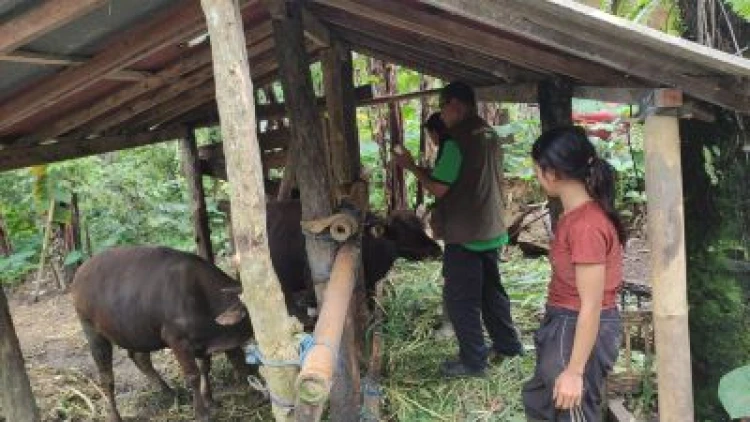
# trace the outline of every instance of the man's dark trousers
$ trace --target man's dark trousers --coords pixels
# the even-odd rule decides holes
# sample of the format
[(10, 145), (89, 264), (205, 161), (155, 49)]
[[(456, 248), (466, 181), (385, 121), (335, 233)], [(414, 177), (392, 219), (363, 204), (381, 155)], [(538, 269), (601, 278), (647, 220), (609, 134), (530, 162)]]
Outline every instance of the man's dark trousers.
[(473, 369), (485, 368), (489, 350), (485, 344), (482, 327), (482, 319), (492, 341), (492, 347), (501, 354), (511, 356), (522, 353), (522, 347), (513, 323), (510, 310), (510, 300), (501, 283), (498, 265), (498, 249), (480, 252), (472, 251), (458, 244), (446, 244), (443, 259), (443, 274), (445, 281), (443, 296), (446, 308), (459, 344), (459, 357), (464, 364)]

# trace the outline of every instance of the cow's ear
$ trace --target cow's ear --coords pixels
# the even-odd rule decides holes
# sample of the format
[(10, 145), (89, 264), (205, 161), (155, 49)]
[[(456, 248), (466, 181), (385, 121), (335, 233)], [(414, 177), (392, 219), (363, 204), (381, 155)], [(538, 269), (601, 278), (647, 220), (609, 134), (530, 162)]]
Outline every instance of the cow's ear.
[(234, 304), (215, 318), (215, 322), (220, 325), (224, 326), (228, 326), (233, 325), (238, 323), (247, 316), (247, 312), (245, 308), (240, 301)]
[(221, 289), (221, 292), (227, 295), (239, 295), (242, 293), (243, 289), (241, 285), (236, 286), (226, 287), (225, 287)]

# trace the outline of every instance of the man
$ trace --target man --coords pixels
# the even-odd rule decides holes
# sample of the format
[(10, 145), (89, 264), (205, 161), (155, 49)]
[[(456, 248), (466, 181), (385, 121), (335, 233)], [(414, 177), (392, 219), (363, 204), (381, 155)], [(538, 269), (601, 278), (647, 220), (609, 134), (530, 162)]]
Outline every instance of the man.
[(453, 82), (442, 89), (440, 99), (441, 117), (448, 130), (440, 158), (431, 173), (417, 166), (408, 151), (394, 151), (394, 161), (413, 173), (428, 191), (436, 197), (431, 222), (436, 237), (442, 238), (446, 244), (443, 260), (443, 275), (445, 279), (443, 298), (459, 344), (459, 359), (443, 362), (441, 372), (445, 377), (484, 376), (489, 351), (483, 340), (482, 319), (491, 339), (493, 352), (503, 356), (514, 356), (524, 353), (512, 320), (509, 299), (501, 283), (498, 265), (498, 248), (508, 240), (502, 217), (500, 182), (501, 176), (497, 158), (500, 140), (492, 128), (478, 115), (474, 92), (470, 86), (460, 82)]

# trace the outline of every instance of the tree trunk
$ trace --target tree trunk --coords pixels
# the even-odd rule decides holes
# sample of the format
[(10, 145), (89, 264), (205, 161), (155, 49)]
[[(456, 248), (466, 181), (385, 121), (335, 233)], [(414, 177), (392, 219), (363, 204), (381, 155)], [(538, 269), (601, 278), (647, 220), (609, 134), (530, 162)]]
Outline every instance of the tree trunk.
[[(301, 330), (300, 324), (288, 316), (282, 291), (271, 262), (266, 229), (266, 205), (261, 168), (260, 149), (258, 144), (254, 108), (253, 86), (250, 76), (243, 26), (237, 0), (201, 0), (206, 19), (211, 42), (216, 89), (216, 95), (220, 118), (224, 151), (227, 162), (227, 174), (231, 189), (232, 223), (243, 289), (242, 299), (248, 308), (253, 325), (256, 339), (266, 359), (278, 361), (298, 360), (297, 344), (294, 335)], [(292, 406), (295, 400), (295, 383), (299, 367), (292, 366), (264, 366), (260, 370), (276, 400), (271, 404), (276, 421), (292, 421)]]
[(186, 126), (186, 132), (181, 142), (184, 175), (188, 186), (192, 212), (192, 219), (194, 227), (194, 231), (198, 254), (210, 263), (214, 263), (214, 258), (211, 240), (209, 222), (206, 206), (205, 193), (203, 183), (203, 178), (200, 168), (200, 163), (194, 129)]
[(0, 416), (4, 416), (7, 421), (39, 421), (40, 419), (28, 376), (25, 370), (24, 360), (9, 310), (7, 299), (3, 290), (0, 285)]

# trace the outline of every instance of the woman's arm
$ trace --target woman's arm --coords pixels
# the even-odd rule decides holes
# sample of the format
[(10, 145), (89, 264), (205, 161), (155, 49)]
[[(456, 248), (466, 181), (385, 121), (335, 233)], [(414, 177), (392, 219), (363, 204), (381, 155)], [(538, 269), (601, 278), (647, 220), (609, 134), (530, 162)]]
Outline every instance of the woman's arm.
[(586, 364), (590, 356), (597, 339), (599, 329), (601, 306), (606, 276), (604, 264), (575, 264), (576, 285), (581, 301), (581, 307), (579, 312), (571, 357), (567, 366), (556, 381), (553, 398), (558, 408), (567, 409), (580, 405), (583, 389), (583, 376)]

